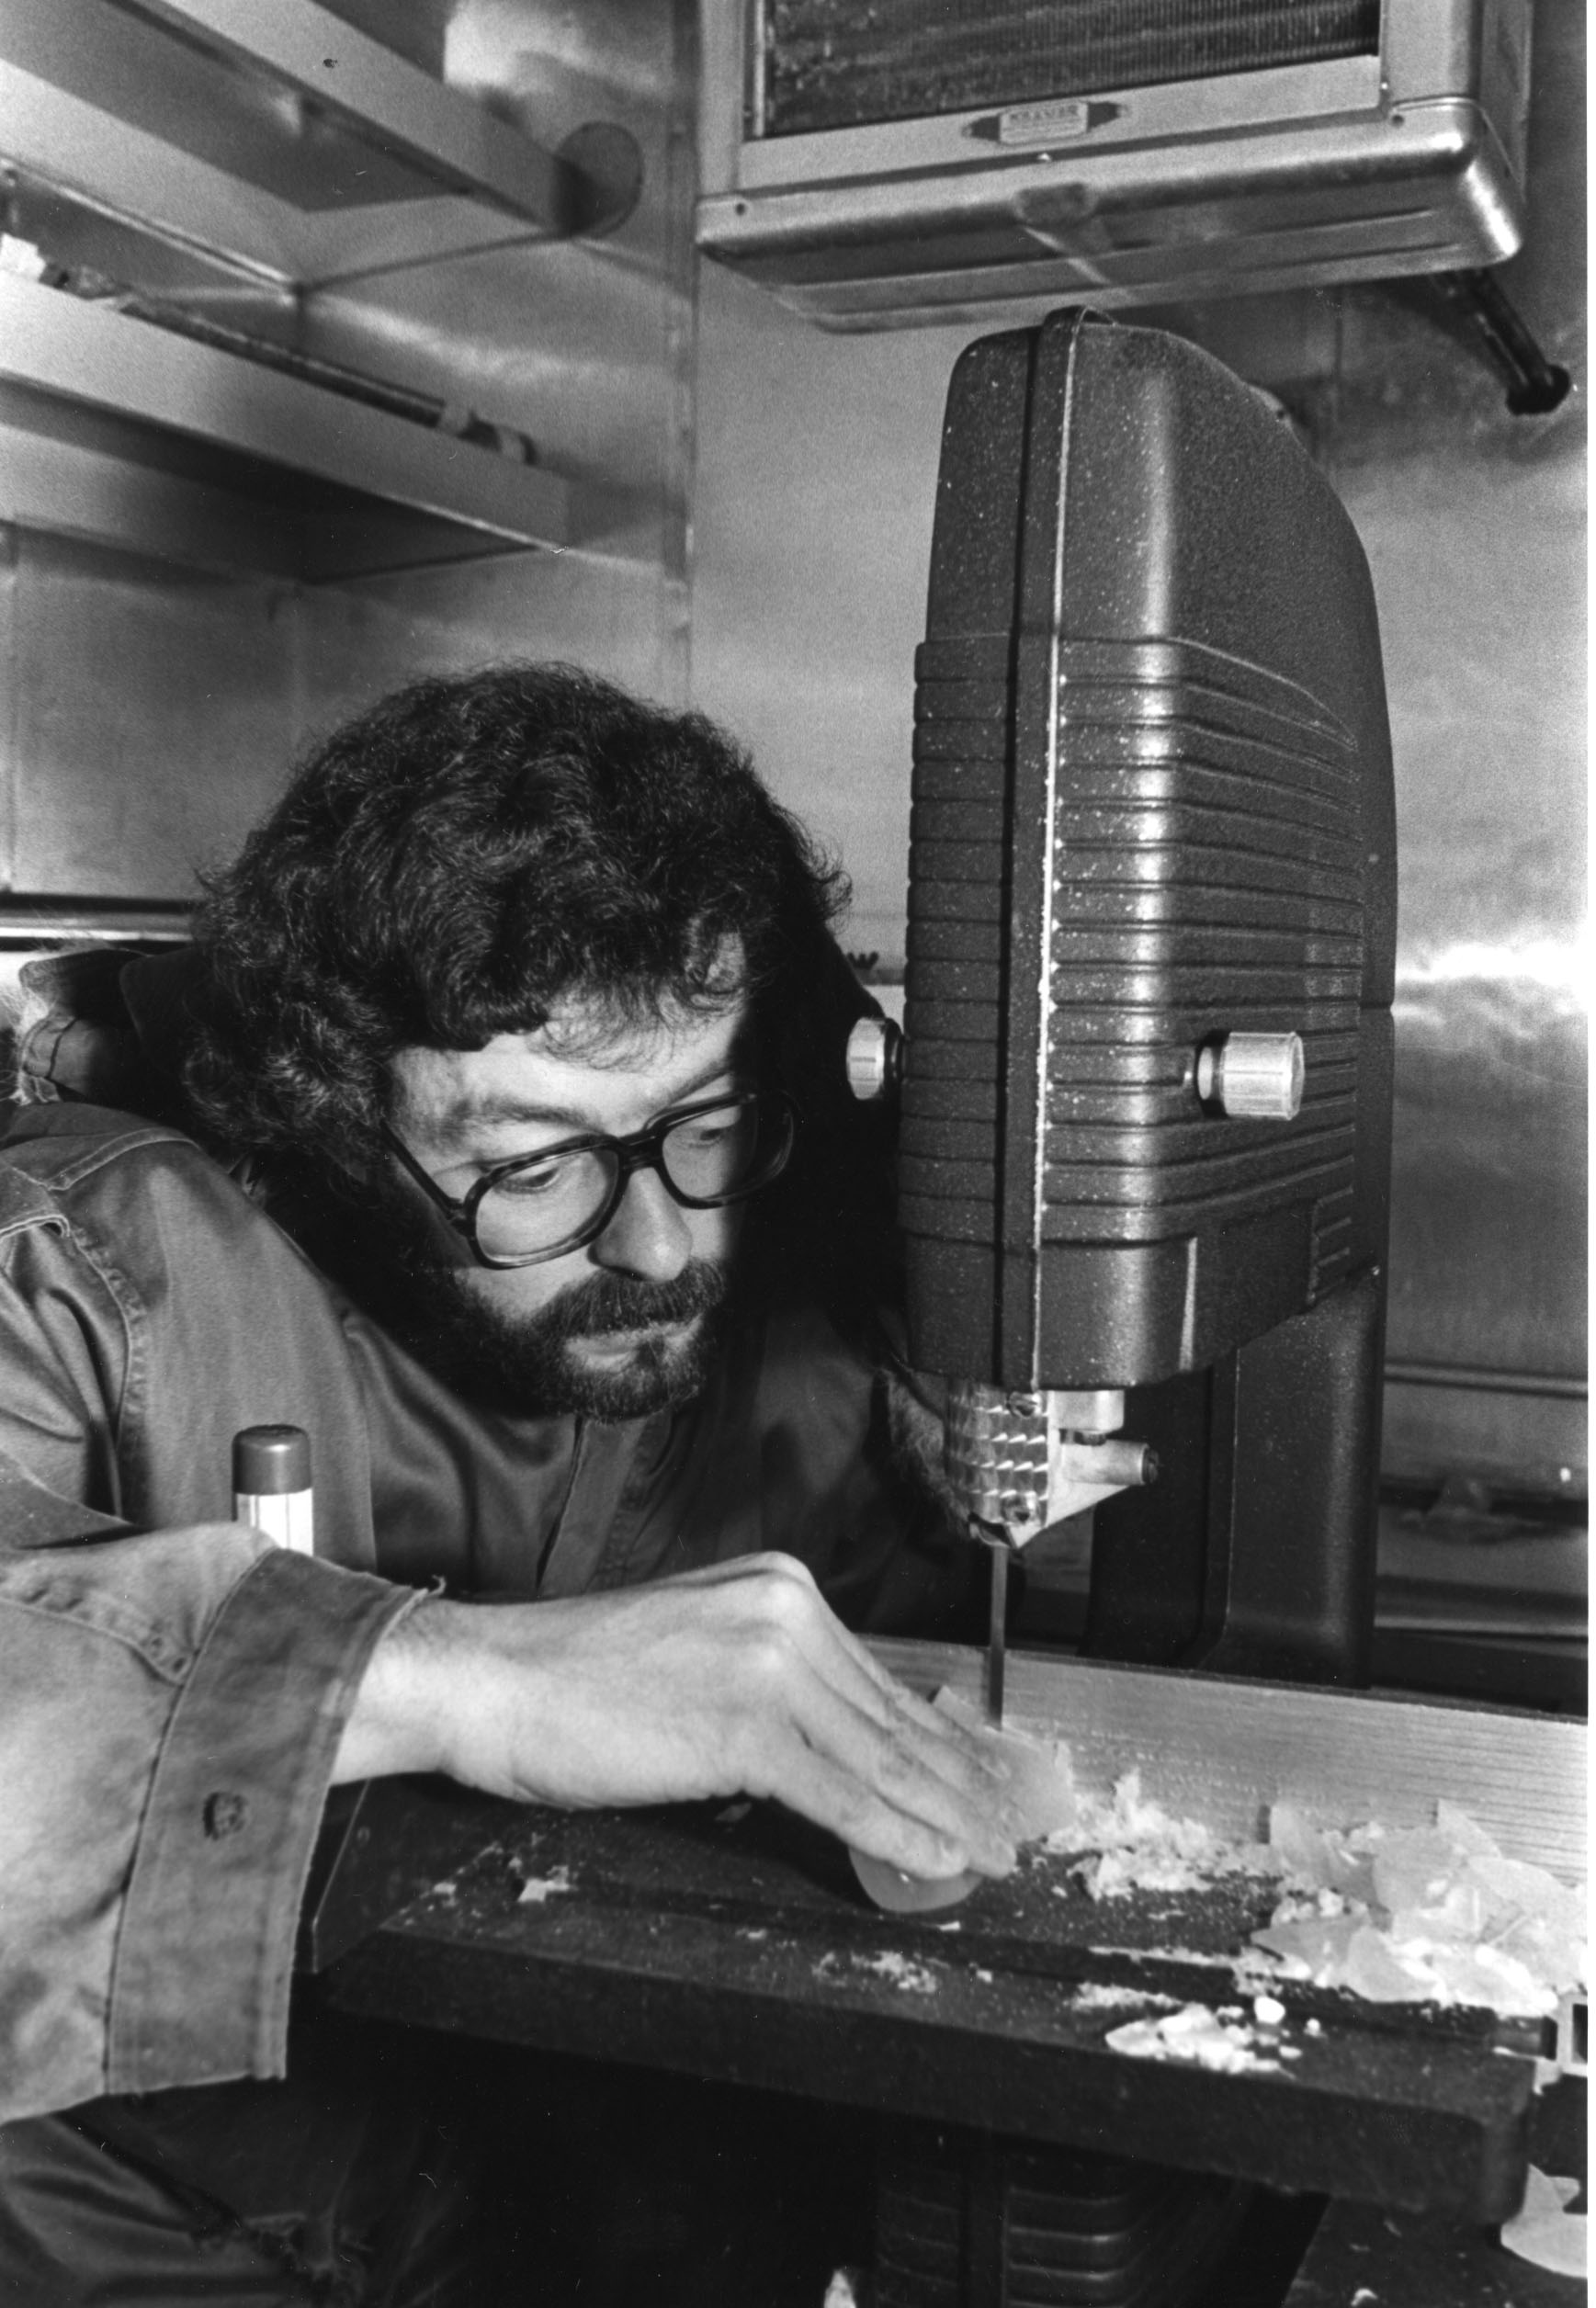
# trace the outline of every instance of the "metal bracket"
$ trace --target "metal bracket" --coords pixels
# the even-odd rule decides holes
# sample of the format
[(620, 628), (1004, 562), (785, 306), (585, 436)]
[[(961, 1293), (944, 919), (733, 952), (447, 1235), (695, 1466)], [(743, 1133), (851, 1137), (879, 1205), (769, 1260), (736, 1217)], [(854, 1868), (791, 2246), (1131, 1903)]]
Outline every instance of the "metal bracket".
[(1555, 2020), (1556, 2040), (1552, 2055), (1559, 2076), (1588, 2076), (1588, 1995), (1569, 1991), (1560, 1997)]
[(1571, 374), (1564, 366), (1549, 361), (1492, 272), (1477, 267), (1434, 275), (1436, 288), (1473, 323), (1488, 355), (1508, 383), (1506, 407), (1514, 415), (1546, 414), (1559, 407), (1571, 389)]

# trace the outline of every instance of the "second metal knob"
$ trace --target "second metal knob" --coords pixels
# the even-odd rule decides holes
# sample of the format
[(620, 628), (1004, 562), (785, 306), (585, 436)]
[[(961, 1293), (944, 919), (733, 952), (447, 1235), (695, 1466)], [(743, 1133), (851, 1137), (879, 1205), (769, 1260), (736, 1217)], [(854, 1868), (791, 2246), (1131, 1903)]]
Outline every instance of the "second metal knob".
[(1197, 1055), (1196, 1087), (1200, 1098), (1229, 1117), (1295, 1119), (1301, 1107), (1305, 1079), (1305, 1053), (1301, 1036), (1296, 1033), (1235, 1032), (1204, 1047)]

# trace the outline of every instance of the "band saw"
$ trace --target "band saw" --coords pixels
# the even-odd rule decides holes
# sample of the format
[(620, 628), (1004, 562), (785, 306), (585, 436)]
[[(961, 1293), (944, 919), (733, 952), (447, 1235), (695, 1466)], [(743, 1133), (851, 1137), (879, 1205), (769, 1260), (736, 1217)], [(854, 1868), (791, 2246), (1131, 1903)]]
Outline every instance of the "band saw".
[(1397, 865), (1391, 764), (1374, 600), (1360, 546), (1336, 498), (1264, 398), (1182, 338), (1071, 314), (971, 345), (955, 370), (945, 421), (924, 642), (917, 662), (905, 1047), (884, 1023), (856, 1028), (850, 1066), (862, 1094), (900, 1094), (900, 1221), (906, 1241), (909, 1362), (946, 1380), (947, 1475), (963, 1510), (994, 1552), (994, 1679), (999, 1675), (1007, 1556), (1069, 1513), (1096, 1510), (1087, 1653), (1127, 1660), (1357, 1684), (1366, 1680), (1372, 1617), (1391, 1095)]

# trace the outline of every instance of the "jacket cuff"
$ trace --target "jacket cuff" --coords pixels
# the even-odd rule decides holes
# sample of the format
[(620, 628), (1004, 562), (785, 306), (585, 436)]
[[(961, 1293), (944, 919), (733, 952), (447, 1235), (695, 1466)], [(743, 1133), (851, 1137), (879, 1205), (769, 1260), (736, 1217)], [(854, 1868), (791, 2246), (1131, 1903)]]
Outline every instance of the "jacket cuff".
[(272, 1548), (239, 1580), (212, 1623), (168, 1722), (153, 1779), (121, 1922), (111, 1982), (107, 2089), (117, 2094), (285, 2072), (288, 2015), (298, 1919), (340, 1737), (374, 1646), (387, 1629), (422, 1599), (415, 1591), (287, 1551)]

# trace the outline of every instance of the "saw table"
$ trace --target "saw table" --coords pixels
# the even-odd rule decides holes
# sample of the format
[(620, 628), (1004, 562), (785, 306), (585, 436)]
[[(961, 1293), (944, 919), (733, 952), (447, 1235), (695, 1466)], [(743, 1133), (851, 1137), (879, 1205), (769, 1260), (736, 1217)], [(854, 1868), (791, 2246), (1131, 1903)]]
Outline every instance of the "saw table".
[[(502, 1806), (475, 1821), (474, 1849), (344, 1953), (335, 1895), (319, 1905), (326, 1994), (341, 2009), (607, 2060), (632, 2062), (1046, 2143), (1125, 2155), (1414, 2213), (1494, 2223), (1517, 2208), (1528, 2159), (1541, 2022), (1504, 2022), (1483, 2011), (1377, 2003), (1250, 1975), (1243, 1958), (1275, 1896), (1268, 1881), (1237, 1876), (1198, 1891), (1092, 1902), (1057, 1857), (1033, 1851), (1012, 1880), (981, 1885), (958, 1909), (922, 1917), (888, 1916), (866, 1904), (836, 1842), (767, 1807), (739, 1803), (646, 1813), (571, 1814)], [(1437, 1796), (1459, 1803), (1513, 1856), (1582, 1875), (1584, 1726), (1544, 1716), (1017, 1657), (1011, 1661), (1011, 1718), (1069, 1738), (1078, 1786), (1097, 1793), (1135, 1766), (1149, 1797), (1230, 1836), (1254, 1837), (1266, 1804), (1287, 1799), (1340, 1822), (1428, 1823)], [(1239, 2073), (1126, 2055), (1106, 2040), (1129, 2019), (1195, 2002), (1252, 2020), (1251, 1997), (1266, 1986), (1286, 2011)], [(978, 1656), (934, 1646), (879, 1645), (886, 1662), (920, 1687), (978, 1691)]]

